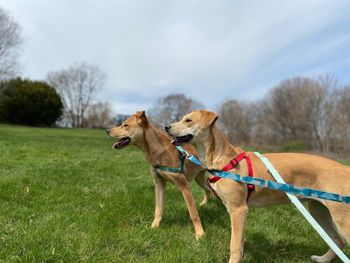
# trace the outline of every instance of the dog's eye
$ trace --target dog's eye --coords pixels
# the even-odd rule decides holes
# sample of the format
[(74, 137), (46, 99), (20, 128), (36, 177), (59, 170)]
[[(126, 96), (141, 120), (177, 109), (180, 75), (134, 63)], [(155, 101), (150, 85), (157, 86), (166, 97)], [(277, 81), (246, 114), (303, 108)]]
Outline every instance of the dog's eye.
[(189, 119), (186, 119), (185, 122), (191, 122), (193, 120)]
[(125, 127), (126, 127), (130, 126), (127, 124), (122, 125)]

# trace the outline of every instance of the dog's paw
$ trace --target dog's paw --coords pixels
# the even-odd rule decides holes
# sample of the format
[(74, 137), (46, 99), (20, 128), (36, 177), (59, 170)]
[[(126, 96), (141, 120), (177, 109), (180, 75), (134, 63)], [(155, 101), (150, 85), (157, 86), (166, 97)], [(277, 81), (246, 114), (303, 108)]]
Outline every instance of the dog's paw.
[(152, 222), (151, 229), (155, 229), (159, 227), (160, 223), (160, 220), (155, 220)]
[(207, 199), (204, 199), (200, 204), (200, 206), (204, 206), (208, 203)]
[(200, 232), (195, 234), (195, 236), (196, 240), (200, 240), (203, 236), (204, 238), (205, 232), (203, 231)]
[(312, 255), (311, 257), (311, 261), (319, 263), (327, 263), (332, 262), (328, 260), (323, 256)]
[(200, 202), (200, 206), (203, 206), (207, 204), (209, 199), (210, 194), (206, 194), (203, 199), (201, 203)]

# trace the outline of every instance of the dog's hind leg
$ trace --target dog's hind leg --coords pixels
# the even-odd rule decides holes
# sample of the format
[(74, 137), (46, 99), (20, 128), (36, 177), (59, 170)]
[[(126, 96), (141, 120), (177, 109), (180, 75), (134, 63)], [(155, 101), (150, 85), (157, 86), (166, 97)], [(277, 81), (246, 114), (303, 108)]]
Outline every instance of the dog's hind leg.
[[(344, 244), (333, 222), (332, 217), (329, 211), (324, 205), (317, 201), (313, 200), (309, 200), (308, 204), (309, 210), (312, 215), (321, 226), (327, 233), (331, 238), (339, 247), (341, 249), (343, 248)], [(335, 253), (330, 249), (324, 255), (320, 256), (315, 255), (311, 256), (311, 260), (315, 262), (323, 263), (330, 262), (337, 257)]]
[(211, 191), (206, 182), (206, 173), (205, 171), (201, 171), (195, 178), (196, 183), (202, 188), (204, 189), (205, 193), (205, 195), (201, 203), (200, 202), (200, 206), (206, 205), (210, 197), (211, 193)]
[(332, 205), (328, 208), (332, 216), (335, 225), (340, 235), (347, 244), (350, 245), (350, 205), (346, 204), (336, 203), (326, 204), (328, 205)]

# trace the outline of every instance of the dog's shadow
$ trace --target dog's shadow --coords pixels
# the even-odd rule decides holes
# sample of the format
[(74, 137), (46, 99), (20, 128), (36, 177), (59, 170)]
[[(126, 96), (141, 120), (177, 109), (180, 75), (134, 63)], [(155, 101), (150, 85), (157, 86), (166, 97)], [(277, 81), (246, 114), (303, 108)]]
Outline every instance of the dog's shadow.
[[(309, 262), (310, 255), (318, 254), (320, 255), (326, 251), (326, 249), (320, 251), (320, 246), (311, 242), (308, 244), (289, 241), (283, 241), (277, 242), (266, 237), (265, 233), (258, 233), (258, 232), (246, 236), (246, 240), (244, 246), (245, 255), (242, 262), (283, 262), (292, 255), (296, 262)], [(206, 206), (200, 207), (199, 211), (202, 222), (205, 228), (211, 225), (219, 226), (220, 228), (224, 228), (230, 231), (231, 227), (229, 216), (224, 205), (218, 200), (212, 200)], [(229, 251), (229, 243), (227, 243), (227, 248)], [(207, 235), (213, 234), (207, 231)], [(341, 261), (333, 261), (337, 263)]]
[[(293, 261), (298, 262), (311, 262), (310, 257), (312, 255), (322, 255), (326, 252), (328, 248), (321, 246), (317, 243), (311, 241), (307, 244), (298, 242), (288, 241), (275, 241), (267, 238), (264, 234), (260, 233), (255, 233), (250, 235), (245, 243), (244, 250), (245, 250), (244, 257), (242, 262), (283, 262), (293, 257)], [(333, 263), (342, 262), (338, 259), (337, 259), (331, 262), (335, 262)]]
[(199, 207), (199, 212), (203, 225), (212, 225), (212, 224), (216, 225), (221, 226), (224, 228), (229, 228), (230, 230), (230, 221), (229, 216), (225, 207), (222, 203), (222, 202), (217, 199), (211, 199), (208, 204), (207, 204), (203, 206)]
[[(292, 257), (294, 262), (310, 262), (310, 255), (321, 255), (327, 251), (327, 247), (311, 241), (308, 243), (289, 240), (271, 240), (263, 233), (255, 232), (247, 235), (244, 247), (244, 256), (242, 262), (258, 262), (256, 263), (265, 262), (284, 262)], [(198, 207), (199, 212), (202, 223), (207, 235), (214, 235), (210, 232), (209, 227), (215, 225), (230, 231), (231, 227), (229, 217), (225, 207), (219, 200), (210, 200), (210, 202), (204, 206)], [(177, 213), (168, 218), (167, 223), (171, 224), (175, 224), (183, 226), (188, 226), (189, 220), (187, 213)], [(215, 255), (209, 255), (212, 253), (216, 253), (215, 250), (209, 250), (207, 251), (209, 259), (211, 257), (215, 258)], [(229, 240), (227, 240), (227, 251), (229, 255)], [(332, 262), (338, 263), (341, 262), (338, 258)]]
[[(230, 220), (225, 207), (219, 200), (210, 200), (210, 203), (206, 204), (207, 205), (201, 206), (197, 205), (198, 212), (202, 222), (204, 229), (206, 225), (218, 225), (228, 229), (230, 229)], [(187, 209), (184, 205), (181, 209), (181, 212), (173, 213), (163, 218), (163, 224), (168, 224), (182, 226), (188, 226), (190, 218), (189, 218)]]

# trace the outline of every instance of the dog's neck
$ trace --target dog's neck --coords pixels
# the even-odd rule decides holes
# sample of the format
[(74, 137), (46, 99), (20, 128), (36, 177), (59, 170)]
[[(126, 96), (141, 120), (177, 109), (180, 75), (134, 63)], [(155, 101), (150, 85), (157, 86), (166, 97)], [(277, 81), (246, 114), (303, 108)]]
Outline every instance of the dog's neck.
[(199, 142), (194, 144), (195, 148), (199, 153), (200, 160), (210, 169), (221, 169), (233, 158), (243, 151), (243, 150), (230, 144), (226, 138), (219, 129), (214, 125), (209, 131), (208, 135)]
[(150, 162), (153, 165), (157, 165), (162, 164), (162, 161), (165, 162), (169, 159), (172, 159), (171, 156), (172, 155), (176, 156), (177, 149), (171, 144), (171, 140), (166, 134), (166, 133), (152, 125), (153, 124), (148, 123), (147, 127), (144, 129), (143, 138), (135, 145), (141, 149), (144, 152), (146, 160)]

